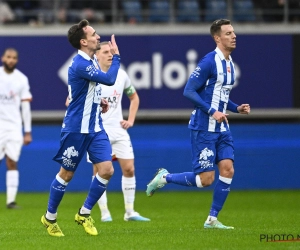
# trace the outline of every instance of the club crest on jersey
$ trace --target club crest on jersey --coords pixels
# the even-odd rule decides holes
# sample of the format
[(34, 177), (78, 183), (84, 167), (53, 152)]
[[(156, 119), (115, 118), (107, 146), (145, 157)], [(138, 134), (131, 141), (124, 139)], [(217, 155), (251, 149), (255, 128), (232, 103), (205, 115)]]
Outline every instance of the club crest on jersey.
[(230, 66), (227, 66), (227, 72), (230, 73), (231, 71), (231, 70)]

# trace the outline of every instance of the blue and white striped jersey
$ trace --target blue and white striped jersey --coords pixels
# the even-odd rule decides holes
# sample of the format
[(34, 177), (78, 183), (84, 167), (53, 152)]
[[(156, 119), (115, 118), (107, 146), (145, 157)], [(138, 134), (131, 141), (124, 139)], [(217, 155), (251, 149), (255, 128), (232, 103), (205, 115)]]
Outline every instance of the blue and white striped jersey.
[(66, 112), (62, 127), (62, 132), (68, 132), (91, 133), (103, 130), (102, 120), (100, 115), (101, 109), (100, 105), (101, 97), (101, 84), (108, 85), (114, 85), (120, 65), (120, 55), (114, 55), (113, 57), (111, 66), (108, 71), (105, 73), (101, 71), (96, 59), (92, 60), (85, 52), (79, 50), (77, 55), (73, 59), (68, 71), (68, 87), (69, 95), (68, 97), (70, 102)]
[(200, 60), (196, 68), (191, 75), (184, 89), (184, 95), (194, 103), (195, 109), (190, 116), (189, 128), (195, 130), (203, 130), (213, 132), (220, 132), (229, 130), (229, 126), (225, 122), (219, 123), (212, 117), (213, 113), (217, 110), (226, 114), (226, 109), (238, 113), (237, 109), (238, 105), (234, 103), (229, 99), (229, 95), (235, 80), (235, 71), (233, 62), (230, 56), (228, 62), (219, 48), (216, 48), (215, 50), (209, 53)]

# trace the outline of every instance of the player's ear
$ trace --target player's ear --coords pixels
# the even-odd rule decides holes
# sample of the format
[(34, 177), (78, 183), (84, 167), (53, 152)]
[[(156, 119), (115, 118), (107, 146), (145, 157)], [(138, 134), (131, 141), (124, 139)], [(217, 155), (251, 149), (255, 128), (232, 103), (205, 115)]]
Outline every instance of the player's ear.
[(217, 44), (220, 40), (220, 37), (218, 35), (214, 35), (214, 39)]
[(87, 46), (87, 42), (86, 39), (81, 39), (80, 42), (81, 46)]

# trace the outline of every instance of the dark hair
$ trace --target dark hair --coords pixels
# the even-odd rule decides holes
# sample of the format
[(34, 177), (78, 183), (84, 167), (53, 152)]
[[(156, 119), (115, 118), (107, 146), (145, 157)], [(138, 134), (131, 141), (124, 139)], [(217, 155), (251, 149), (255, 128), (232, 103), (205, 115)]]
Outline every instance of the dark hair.
[(231, 23), (231, 21), (227, 19), (217, 19), (219, 20), (215, 20), (212, 24), (210, 28), (210, 33), (213, 38), (215, 36), (213, 35), (219, 34), (219, 33), (221, 30), (221, 26), (224, 25), (230, 25)]
[(72, 25), (69, 30), (68, 33), (68, 39), (70, 43), (74, 48), (79, 49), (81, 48), (80, 41), (82, 39), (86, 38), (86, 35), (83, 29), (85, 27), (89, 25), (89, 22), (85, 19), (83, 19), (77, 24)]
[(3, 53), (2, 56), (4, 56), (7, 51), (12, 51), (16, 53), (18, 58), (18, 51), (14, 48), (6, 48)]

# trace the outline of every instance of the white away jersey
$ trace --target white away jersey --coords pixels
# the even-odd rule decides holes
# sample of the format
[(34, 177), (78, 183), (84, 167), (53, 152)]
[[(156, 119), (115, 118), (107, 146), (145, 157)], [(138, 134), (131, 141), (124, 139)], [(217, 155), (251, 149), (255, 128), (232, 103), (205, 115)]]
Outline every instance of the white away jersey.
[(120, 121), (123, 120), (122, 108), (121, 104), (123, 93), (124, 90), (131, 86), (131, 82), (127, 74), (124, 70), (120, 69), (119, 69), (116, 81), (114, 85), (112, 86), (108, 86), (102, 85), (102, 97), (106, 99), (107, 100), (109, 105), (109, 109), (106, 113), (102, 114), (101, 115), (104, 128), (111, 127), (121, 127)]
[(3, 66), (0, 67), (0, 129), (7, 130), (22, 130), (22, 120), (20, 108), (22, 100), (30, 100), (31, 102), (32, 97), (29, 86), (28, 79), (23, 73), (16, 69), (10, 74), (6, 73)]

